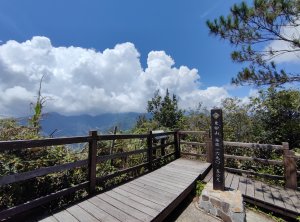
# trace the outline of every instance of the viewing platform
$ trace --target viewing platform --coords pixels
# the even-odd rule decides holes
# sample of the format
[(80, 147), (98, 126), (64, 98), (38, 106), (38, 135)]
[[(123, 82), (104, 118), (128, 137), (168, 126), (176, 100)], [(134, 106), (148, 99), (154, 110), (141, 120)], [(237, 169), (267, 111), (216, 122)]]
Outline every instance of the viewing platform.
[[(89, 136), (62, 138), (55, 138), (36, 140), (8, 141), (0, 141), (0, 152), (40, 147), (42, 149), (58, 145), (82, 143), (88, 143), (88, 158), (68, 163), (35, 169), (30, 171), (17, 173), (0, 177), (0, 186), (5, 186), (50, 174), (86, 167), (88, 174), (84, 181), (23, 203), (0, 211), (0, 221), (23, 221), (28, 218), (34, 218), (33, 221), (67, 221), (162, 221), (169, 216), (172, 212), (188, 195), (196, 187), (195, 183), (198, 179), (207, 182), (212, 182), (212, 171), (210, 171), (212, 163), (212, 142), (207, 131), (185, 131), (163, 132), (135, 135), (98, 135), (96, 131), (91, 131)], [(266, 164), (283, 166), (284, 175), (273, 175), (225, 167), (225, 187), (229, 189), (239, 189), (243, 195), (244, 201), (291, 218), (297, 218), (300, 214), (300, 193), (297, 189), (297, 177), (299, 173), (294, 162), (300, 160), (288, 148), (288, 144), (278, 145), (242, 143), (224, 141), (224, 146), (237, 147), (241, 149), (264, 149), (282, 151), (283, 160), (276, 160), (224, 154), (225, 159), (235, 159), (239, 161), (254, 161)], [(103, 155), (98, 155), (99, 141), (109, 141), (120, 140), (129, 140), (142, 145), (134, 150)], [(56, 203), (58, 198), (62, 198), (78, 191), (84, 191), (88, 194), (77, 201), (52, 211), (48, 211), (47, 207), (49, 202)], [(266, 176), (270, 178), (283, 180), (286, 186), (294, 187), (293, 189), (268, 185), (245, 175), (252, 174), (259, 176)], [(116, 160), (121, 161), (123, 167), (113, 172), (102, 175), (96, 171), (101, 170), (98, 166), (103, 163), (111, 164)], [(108, 181), (123, 175), (127, 179), (118, 184), (114, 182), (111, 187), (102, 186)], [(186, 134), (191, 134), (198, 138), (202, 137), (201, 141), (185, 141)], [(139, 161), (129, 164), (128, 158), (136, 155)], [(43, 208), (46, 213), (34, 214)], [(233, 171), (238, 174), (228, 173)]]
[(124, 184), (104, 193), (95, 196), (77, 204), (67, 208), (62, 211), (55, 213), (48, 217), (43, 219), (36, 219), (39, 221), (48, 222), (87, 221), (126, 221), (130, 222), (151, 221), (163, 221), (187, 196), (195, 188), (195, 181), (198, 179), (202, 180), (210, 168), (211, 164), (203, 162), (180, 158), (150, 173)]

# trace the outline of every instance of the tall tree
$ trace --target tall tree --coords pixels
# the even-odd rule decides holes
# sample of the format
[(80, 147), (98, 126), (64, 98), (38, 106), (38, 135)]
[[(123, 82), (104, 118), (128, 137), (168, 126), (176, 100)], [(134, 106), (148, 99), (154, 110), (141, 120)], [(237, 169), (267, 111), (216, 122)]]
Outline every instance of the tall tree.
[[(276, 86), (289, 82), (300, 82), (300, 74), (288, 72), (282, 69), (278, 70), (273, 59), (278, 56), (285, 54), (300, 52), (300, 35), (299, 31), (300, 23), (300, 0), (254, 0), (253, 5), (249, 6), (245, 1), (240, 4), (234, 4), (231, 9), (230, 13), (227, 17), (221, 16), (213, 21), (207, 21), (207, 25), (210, 31), (210, 33), (223, 39), (227, 40), (238, 49), (232, 52), (231, 57), (234, 62), (248, 64), (248, 67), (243, 68), (231, 82), (237, 84), (271, 85)], [(284, 48), (273, 49), (266, 46), (273, 41), (279, 41)]]
[(183, 118), (183, 112), (182, 110), (178, 108), (178, 101), (177, 96), (173, 94), (172, 98), (171, 98), (168, 90), (167, 88), (165, 98), (162, 98), (159, 91), (156, 91), (153, 98), (149, 101), (148, 102), (147, 111), (153, 115), (153, 120), (157, 121), (159, 124), (161, 126), (173, 129), (180, 126), (180, 122)]
[(208, 109), (200, 102), (194, 109), (190, 108), (189, 109), (185, 114), (184, 129), (193, 131), (202, 130), (208, 130), (210, 127), (210, 113)]
[(248, 114), (249, 109), (249, 105), (243, 104), (241, 100), (237, 98), (227, 98), (222, 101), (222, 105), (224, 120), (224, 137), (226, 140), (233, 141), (247, 142), (252, 141), (252, 122), (250, 117)]
[(252, 98), (251, 104), (257, 139), (261, 142), (268, 143), (276, 144), (280, 144), (283, 142), (289, 142), (291, 148), (300, 147), (300, 91), (296, 90), (277, 90), (273, 88), (270, 88), (266, 91), (260, 91), (258, 97)]

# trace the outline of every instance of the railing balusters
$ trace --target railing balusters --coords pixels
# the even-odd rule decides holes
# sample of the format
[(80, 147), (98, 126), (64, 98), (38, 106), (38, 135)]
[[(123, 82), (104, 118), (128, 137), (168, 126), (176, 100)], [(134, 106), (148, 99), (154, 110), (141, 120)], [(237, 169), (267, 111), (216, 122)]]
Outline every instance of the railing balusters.
[(160, 140), (161, 144), (161, 156), (165, 156), (165, 138), (164, 138)]
[(89, 171), (88, 177), (89, 183), (89, 193), (91, 194), (95, 193), (96, 185), (96, 172), (97, 154), (97, 137), (98, 139), (97, 131), (90, 131), (89, 134), (91, 138), (91, 141), (89, 141), (89, 163), (88, 167)]
[(147, 144), (148, 150), (147, 154), (148, 170), (151, 171), (152, 171), (153, 165), (152, 167), (153, 161), (153, 136), (152, 131), (150, 131), (148, 136), (147, 139)]
[[(111, 135), (98, 135), (96, 131), (90, 131), (89, 136), (79, 137), (57, 138), (33, 140), (7, 141), (0, 141), (0, 152), (3, 151), (15, 149), (24, 149), (36, 147), (44, 147), (55, 145), (73, 144), (78, 143), (88, 142), (89, 146), (88, 151), (88, 159), (66, 164), (46, 167), (38, 169), (28, 172), (24, 172), (16, 174), (0, 177), (3, 184), (9, 184), (22, 181), (33, 178), (36, 176), (43, 176), (48, 174), (65, 170), (69, 170), (77, 167), (88, 166), (88, 176), (87, 181), (81, 183), (55, 192), (38, 198), (5, 210), (0, 211), (0, 220), (4, 219), (10, 216), (18, 214), (46, 203), (59, 197), (62, 197), (66, 195), (82, 189), (88, 189), (89, 194), (92, 195), (96, 193), (96, 186), (99, 182), (107, 180), (123, 174), (141, 169), (148, 166), (149, 171), (153, 171), (153, 134), (151, 130), (148, 134), (133, 134)], [(148, 149), (144, 149), (119, 153), (97, 157), (97, 141), (102, 140), (129, 139), (141, 139), (143, 138), (147, 138)], [(148, 156), (146, 164), (145, 162), (130, 168), (119, 170), (115, 173), (100, 177), (97, 178), (96, 169), (97, 162), (109, 160), (116, 158), (126, 158), (127, 156), (139, 154), (146, 152)], [(175, 154), (175, 152), (165, 155), (165, 147), (174, 144), (174, 141), (166, 143), (164, 138), (161, 142), (162, 155), (163, 153), (166, 159)], [(158, 136), (164, 136), (173, 135), (175, 132), (163, 132), (154, 135)]]
[(180, 137), (179, 130), (175, 130), (174, 135), (174, 144), (175, 152), (175, 156), (176, 160), (178, 157), (179, 159), (181, 154), (180, 149), (180, 140), (179, 135)]

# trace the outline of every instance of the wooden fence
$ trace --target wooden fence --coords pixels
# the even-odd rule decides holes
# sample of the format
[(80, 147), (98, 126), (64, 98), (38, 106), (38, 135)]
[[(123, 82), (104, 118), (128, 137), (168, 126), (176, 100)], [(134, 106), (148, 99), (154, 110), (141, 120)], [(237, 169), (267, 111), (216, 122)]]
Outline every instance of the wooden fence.
[[(60, 145), (83, 143), (88, 143), (88, 158), (80, 161), (36, 169), (31, 171), (8, 175), (0, 177), (0, 186), (27, 180), (29, 179), (80, 167), (88, 167), (88, 177), (86, 181), (75, 185), (38, 198), (0, 212), (0, 220), (32, 209), (45, 204), (60, 197), (76, 192), (76, 191), (86, 189), (90, 195), (94, 194), (98, 185), (108, 180), (127, 173), (139, 170), (145, 168), (145, 172), (150, 172), (159, 166), (160, 162), (172, 157), (177, 158), (183, 155), (205, 158), (207, 162), (212, 162), (212, 142), (208, 131), (182, 131), (155, 133), (151, 132), (147, 134), (131, 135), (133, 134), (111, 135), (98, 135), (96, 131), (90, 131), (89, 136), (61, 138), (55, 138), (36, 140), (6, 141), (0, 141), (0, 152), (40, 147), (43, 149), (49, 146)], [(295, 156), (294, 152), (289, 150), (288, 143), (282, 143), (282, 145), (277, 145), (248, 143), (232, 142), (224, 141), (224, 146), (236, 147), (244, 149), (260, 149), (281, 150), (283, 154), (283, 160), (275, 160), (244, 156), (240, 156), (225, 154), (225, 159), (234, 159), (244, 161), (253, 161), (271, 165), (279, 165), (284, 167), (284, 175), (273, 175), (265, 174), (244, 170), (226, 167), (225, 169), (231, 172), (251, 174), (258, 176), (263, 176), (274, 179), (284, 179), (286, 188), (297, 189), (297, 174), (300, 174), (297, 170), (297, 166), (296, 161), (300, 161), (300, 157)], [(147, 141), (147, 147), (143, 149), (139, 149), (131, 151), (107, 155), (97, 156), (98, 142), (103, 141), (125, 140), (127, 139), (139, 139)], [(97, 164), (108, 160), (112, 160), (118, 158), (125, 158), (129, 156), (138, 154), (144, 154), (148, 157), (146, 161), (135, 166), (119, 170), (111, 174), (97, 178), (96, 171)], [(197, 153), (181, 152), (181, 145), (197, 147), (204, 147), (205, 153), (195, 152)], [(197, 135), (203, 137), (202, 141), (188, 141), (182, 140), (186, 135)], [(173, 152), (166, 153), (166, 147), (173, 146)], [(172, 140), (165, 140), (166, 136), (173, 138)], [(155, 138), (160, 138), (154, 144)]]
[[(196, 152), (186, 152), (181, 150), (181, 154), (187, 156), (191, 156), (205, 158), (207, 162), (212, 163), (212, 142), (209, 133), (209, 131), (179, 131), (180, 145), (185, 145), (192, 146), (196, 147)], [(196, 141), (190, 142), (192, 141), (185, 141), (181, 138), (187, 135), (193, 135), (197, 137), (202, 137), (202, 141)], [(205, 153), (203, 153), (199, 152), (199, 147), (204, 147)]]
[[(257, 176), (264, 177), (271, 179), (280, 179), (285, 181), (285, 187), (296, 190), (300, 188), (297, 185), (297, 179), (300, 175), (300, 171), (297, 168), (297, 161), (300, 161), (300, 156), (296, 156), (294, 152), (289, 149), (289, 144), (285, 142), (282, 143), (282, 145), (262, 144), (254, 143), (248, 143), (234, 142), (224, 141), (224, 148), (229, 147), (234, 147), (244, 149), (250, 149), (255, 150), (264, 149), (270, 151), (274, 150), (278, 150), (282, 152), (282, 160), (278, 160), (259, 158), (255, 157), (245, 156), (230, 155), (225, 153), (224, 156), (225, 159), (233, 159), (241, 161), (250, 161), (262, 163), (268, 165), (278, 165), (283, 167), (284, 171), (283, 175), (273, 175), (265, 173), (260, 173), (248, 170), (244, 170), (235, 168), (225, 167), (228, 172), (238, 173), (249, 174)], [(201, 135), (205, 138), (203, 142), (195, 141), (191, 142), (183, 141), (185, 142), (180, 141), (180, 144), (183, 144), (198, 147), (203, 146), (207, 152), (203, 153), (195, 153), (181, 152), (182, 155), (185, 155), (199, 157), (206, 157), (207, 162), (212, 162), (212, 142), (208, 132), (204, 131), (180, 131), (180, 136), (189, 134), (196, 135)]]
[[(6, 185), (53, 173), (55, 173), (80, 167), (88, 167), (88, 177), (86, 181), (78, 184), (38, 198), (2, 211), (0, 213), (0, 220), (25, 212), (56, 199), (75, 192), (79, 190), (86, 189), (90, 195), (94, 194), (96, 190), (96, 186), (102, 183), (102, 182), (121, 175), (144, 168), (146, 173), (151, 171), (159, 164), (156, 164), (162, 160), (166, 160), (171, 157), (177, 158), (180, 156), (178, 132), (167, 132), (152, 134), (154, 133), (134, 135), (130, 134), (114, 135), (98, 135), (96, 131), (90, 131), (89, 136), (72, 137), (64, 138), (55, 138), (35, 140), (5, 141), (0, 141), (0, 152), (40, 147), (43, 149), (49, 146), (83, 143), (88, 143), (88, 159), (86, 159), (70, 163), (41, 168), (30, 171), (0, 177), (0, 186)], [(96, 168), (98, 163), (109, 160), (125, 157), (143, 153), (147, 155), (147, 161), (135, 166), (119, 170), (111, 174), (101, 177), (96, 177)], [(97, 156), (98, 142), (112, 140), (140, 139), (147, 140), (147, 148), (108, 155)], [(156, 137), (165, 137), (167, 136), (174, 139), (166, 143), (166, 139), (159, 139), (160, 143), (159, 145), (153, 142)], [(174, 146), (174, 151), (167, 154), (166, 155), (165, 148), (169, 146)]]

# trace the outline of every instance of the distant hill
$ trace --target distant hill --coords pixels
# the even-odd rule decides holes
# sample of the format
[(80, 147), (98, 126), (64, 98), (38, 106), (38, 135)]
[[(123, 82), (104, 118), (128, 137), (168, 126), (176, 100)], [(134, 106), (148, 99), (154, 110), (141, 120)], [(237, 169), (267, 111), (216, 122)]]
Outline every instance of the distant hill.
[(135, 124), (138, 117), (142, 113), (136, 113), (132, 112), (126, 113), (111, 113), (103, 114), (95, 116), (86, 115), (70, 116), (65, 116), (54, 112), (46, 114), (41, 122), (43, 134), (48, 137), (55, 130), (54, 137), (65, 136), (72, 136), (87, 135), (90, 130), (96, 130), (100, 131), (104, 133), (111, 129), (115, 126), (119, 126), (117, 128), (124, 131), (132, 128)]

